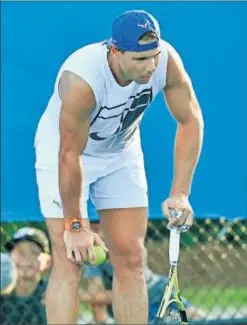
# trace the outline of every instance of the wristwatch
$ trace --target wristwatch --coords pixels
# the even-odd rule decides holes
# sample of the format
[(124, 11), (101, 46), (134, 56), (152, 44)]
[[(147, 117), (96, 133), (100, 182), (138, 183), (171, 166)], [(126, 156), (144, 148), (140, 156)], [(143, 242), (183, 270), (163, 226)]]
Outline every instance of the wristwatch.
[(75, 218), (70, 221), (65, 221), (65, 229), (73, 232), (78, 232), (82, 231), (85, 227), (86, 226), (84, 222), (85, 220), (83, 219), (79, 219)]

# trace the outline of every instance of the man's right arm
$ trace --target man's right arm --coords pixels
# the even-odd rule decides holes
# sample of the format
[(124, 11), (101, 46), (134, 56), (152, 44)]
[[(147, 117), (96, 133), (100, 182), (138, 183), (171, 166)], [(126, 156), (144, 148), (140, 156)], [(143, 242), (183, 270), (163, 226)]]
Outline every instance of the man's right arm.
[(59, 170), (59, 186), (63, 207), (65, 223), (75, 218), (77, 219), (82, 218), (80, 206), (82, 193), (83, 171), (81, 165), (80, 157), (86, 146), (89, 137), (90, 121), (90, 115), (96, 104), (95, 98), (91, 87), (82, 79), (72, 72), (65, 71), (61, 77), (59, 83), (59, 93), (62, 103), (59, 126), (60, 130)]

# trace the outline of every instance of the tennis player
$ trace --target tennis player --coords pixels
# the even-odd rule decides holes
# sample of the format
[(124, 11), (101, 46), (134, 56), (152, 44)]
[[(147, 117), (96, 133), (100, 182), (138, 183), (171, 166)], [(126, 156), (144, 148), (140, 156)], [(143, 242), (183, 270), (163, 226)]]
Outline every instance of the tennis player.
[[(175, 141), (174, 175), (169, 197), (162, 204), (163, 213), (169, 220), (169, 226), (179, 226), (186, 230), (192, 225), (193, 211), (189, 201), (192, 181), (202, 146), (203, 132), (203, 118), (191, 81), (176, 50), (161, 38), (158, 23), (154, 17), (145, 11), (135, 10), (123, 13), (115, 19), (112, 25), (112, 34), (109, 40), (85, 46), (72, 53), (61, 66), (56, 79), (53, 92), (46, 109), (39, 122), (35, 138), (36, 156), (36, 172), (41, 210), (46, 220), (53, 248), (53, 265), (46, 297), (47, 318), (49, 324), (74, 324), (77, 317), (78, 287), (81, 273), (80, 266), (90, 254), (94, 261), (95, 256), (93, 243), (110, 250), (114, 270), (113, 289), (113, 308), (116, 321), (121, 324), (147, 324), (148, 312), (147, 292), (144, 274), (144, 238), (147, 226), (147, 211), (148, 205), (147, 186), (140, 137), (139, 126), (145, 111), (154, 100), (158, 93), (163, 92), (171, 114), (177, 122), (177, 130)], [(87, 215), (87, 202), (89, 194), (99, 213), (102, 226), (106, 235), (106, 246), (99, 236), (91, 231)], [(183, 215), (178, 219), (170, 215), (170, 209), (183, 210)]]

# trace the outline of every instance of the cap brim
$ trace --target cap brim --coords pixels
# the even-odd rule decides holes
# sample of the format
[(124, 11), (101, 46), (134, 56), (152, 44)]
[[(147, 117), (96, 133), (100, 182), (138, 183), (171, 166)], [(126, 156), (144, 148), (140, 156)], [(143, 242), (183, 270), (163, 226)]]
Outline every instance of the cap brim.
[(16, 246), (18, 242), (25, 241), (29, 241), (34, 243), (40, 247), (43, 253), (45, 251), (44, 247), (37, 241), (31, 237), (29, 236), (24, 236), (26, 237), (16, 239), (12, 239), (6, 242), (4, 246), (7, 251), (9, 252)]
[(4, 248), (9, 252), (13, 249), (15, 245), (15, 241), (14, 240), (10, 240), (8, 241), (4, 244)]

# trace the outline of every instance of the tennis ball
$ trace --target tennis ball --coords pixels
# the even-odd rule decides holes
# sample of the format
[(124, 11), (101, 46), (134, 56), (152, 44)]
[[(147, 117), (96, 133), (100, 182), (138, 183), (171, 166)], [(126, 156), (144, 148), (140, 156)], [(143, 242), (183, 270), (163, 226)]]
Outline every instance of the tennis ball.
[(84, 264), (86, 264), (96, 266), (101, 264), (105, 261), (106, 257), (106, 253), (104, 249), (100, 246), (94, 246), (94, 248), (96, 256), (96, 262), (94, 265), (92, 260), (91, 257), (89, 257), (87, 263)]

